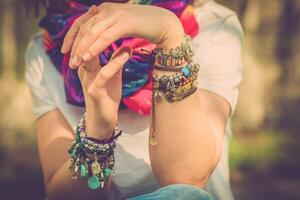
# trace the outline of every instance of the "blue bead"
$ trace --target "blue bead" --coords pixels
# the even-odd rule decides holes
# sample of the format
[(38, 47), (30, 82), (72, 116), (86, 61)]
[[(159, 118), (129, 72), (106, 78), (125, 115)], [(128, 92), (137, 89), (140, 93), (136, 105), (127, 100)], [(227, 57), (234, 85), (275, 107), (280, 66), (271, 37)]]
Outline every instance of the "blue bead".
[(190, 70), (186, 67), (182, 67), (181, 70), (184, 75), (184, 76), (189, 77), (190, 77), (191, 73), (190, 75)]

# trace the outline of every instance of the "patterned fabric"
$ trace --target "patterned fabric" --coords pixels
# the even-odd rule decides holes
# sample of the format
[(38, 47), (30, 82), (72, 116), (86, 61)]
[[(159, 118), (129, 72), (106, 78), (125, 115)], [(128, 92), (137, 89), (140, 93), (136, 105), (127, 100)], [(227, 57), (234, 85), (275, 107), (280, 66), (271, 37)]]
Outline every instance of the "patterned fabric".
[[(130, 37), (116, 40), (102, 52), (99, 55), (100, 63), (102, 66), (107, 64), (114, 51), (123, 46), (129, 46), (133, 48), (133, 56), (126, 63), (123, 67), (122, 76), (122, 99), (120, 105), (120, 109), (128, 108), (135, 112), (145, 115), (149, 115), (151, 112), (151, 92), (152, 94), (151, 78), (153, 59), (150, 55), (140, 51), (142, 48), (150, 51), (154, 49), (155, 45), (148, 42), (140, 38), (134, 38)], [(48, 14), (43, 17), (39, 24), (43, 28), (45, 29), (44, 40), (44, 44), (45, 50), (54, 65), (63, 77), (67, 103), (78, 106), (84, 106), (84, 97), (80, 81), (77, 73), (77, 69), (73, 69), (69, 68), (69, 54), (61, 54), (60, 51), (65, 36), (75, 19), (76, 19), (86, 12), (91, 5), (98, 5), (103, 2), (100, 0), (74, 0), (70, 2), (67, 12), (60, 14)], [(163, 1), (157, 0), (141, 0), (137, 1), (122, 1), (126, 2), (152, 5), (162, 7), (170, 10), (178, 16), (182, 23), (186, 33), (194, 37), (198, 32), (198, 25), (193, 13), (193, 9), (190, 4), (189, 6), (190, 0), (167, 0)]]

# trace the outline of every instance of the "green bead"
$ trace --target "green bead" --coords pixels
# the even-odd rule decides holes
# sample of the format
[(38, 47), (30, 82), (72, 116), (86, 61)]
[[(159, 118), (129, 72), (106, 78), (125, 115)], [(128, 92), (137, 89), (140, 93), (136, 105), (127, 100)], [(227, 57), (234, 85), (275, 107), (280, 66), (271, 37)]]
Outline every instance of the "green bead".
[(94, 190), (100, 187), (101, 184), (100, 183), (99, 177), (98, 177), (95, 175), (91, 176), (88, 180), (88, 187), (93, 190)]
[(81, 139), (79, 133), (77, 133), (75, 137), (77, 143), (79, 143)]
[(72, 149), (74, 150), (72, 151), (70, 156), (72, 157), (70, 158), (76, 158), (76, 149)]
[(80, 167), (80, 171), (81, 177), (83, 177), (87, 176), (87, 169), (85, 164), (81, 164)]
[(72, 153), (76, 145), (76, 143), (73, 143), (69, 149), (68, 151), (70, 155)]
[(112, 171), (110, 168), (105, 168), (104, 172), (104, 176), (107, 177), (109, 177)]

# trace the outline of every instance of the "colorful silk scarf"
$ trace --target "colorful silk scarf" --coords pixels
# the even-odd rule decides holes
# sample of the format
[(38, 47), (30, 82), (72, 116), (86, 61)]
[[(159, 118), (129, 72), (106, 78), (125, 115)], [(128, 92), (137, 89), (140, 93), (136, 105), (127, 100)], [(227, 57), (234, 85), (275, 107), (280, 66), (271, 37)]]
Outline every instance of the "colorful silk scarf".
[[(122, 99), (120, 103), (120, 109), (128, 108), (143, 115), (149, 115), (151, 112), (151, 92), (152, 94), (151, 77), (153, 60), (152, 56), (141, 51), (142, 48), (150, 51), (154, 49), (156, 46), (140, 38), (134, 38), (123, 38), (116, 41), (106, 48), (103, 52), (99, 54), (100, 62), (103, 67), (109, 60), (115, 50), (123, 46), (130, 46), (133, 50), (133, 54), (131, 59), (129, 59), (123, 67), (122, 76)], [(77, 69), (73, 69), (69, 68), (69, 55), (60, 54), (60, 51), (64, 37), (74, 20), (86, 12), (91, 5), (98, 5), (103, 2), (100, 0), (74, 0), (70, 2), (68, 10), (62, 14), (48, 14), (40, 21), (39, 25), (45, 29), (44, 42), (45, 51), (50, 58), (53, 64), (62, 76), (64, 81), (64, 86), (67, 103), (78, 106), (84, 106), (84, 97), (80, 81), (77, 73)], [(194, 16), (192, 7), (189, 0), (141, 0), (133, 2), (135, 3), (151, 5), (162, 7), (170, 10), (178, 16), (182, 23), (186, 33), (194, 37), (198, 31), (198, 25)]]

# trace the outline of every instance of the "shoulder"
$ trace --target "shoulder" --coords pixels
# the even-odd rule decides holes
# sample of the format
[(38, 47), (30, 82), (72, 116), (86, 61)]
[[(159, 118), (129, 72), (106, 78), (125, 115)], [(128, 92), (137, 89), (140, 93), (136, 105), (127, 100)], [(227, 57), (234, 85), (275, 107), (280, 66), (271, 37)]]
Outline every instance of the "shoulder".
[(203, 34), (207, 34), (211, 36), (213, 40), (217, 41), (226, 35), (229, 35), (234, 37), (242, 42), (243, 38), (243, 29), (236, 13), (232, 10), (211, 0), (205, 3), (201, 6), (195, 8), (195, 16), (200, 28), (200, 31), (198, 35)]
[(47, 59), (49, 59), (46, 54), (43, 47), (43, 39), (42, 32), (39, 32), (32, 36), (28, 44), (25, 56), (26, 65), (25, 69), (26, 79), (31, 82), (33, 77), (35, 78), (39, 77), (43, 75), (46, 69), (45, 69), (47, 65)]
[(29, 84), (39, 84), (41, 80), (49, 79), (53, 79), (56, 75), (53, 65), (50, 59), (46, 53), (44, 47), (43, 36), (43, 32), (39, 32), (32, 36), (28, 44), (25, 56), (26, 65), (25, 68), (25, 73), (26, 79)]
[(44, 54), (43, 43), (43, 37), (42, 32), (37, 32), (39, 33), (34, 34), (31, 38), (28, 44), (26, 53), (25, 57), (28, 61), (33, 58), (39, 55), (40, 55)]
[(199, 25), (199, 32), (193, 39), (195, 55), (194, 59), (201, 65), (198, 80), (198, 87), (217, 94), (227, 100), (231, 109), (231, 115), (233, 114), (236, 107), (238, 96), (238, 87), (242, 79), (243, 66), (242, 61), (243, 30), (241, 25), (235, 12), (213, 1), (209, 1), (194, 10), (196, 18)]

